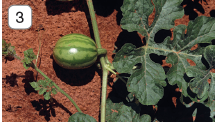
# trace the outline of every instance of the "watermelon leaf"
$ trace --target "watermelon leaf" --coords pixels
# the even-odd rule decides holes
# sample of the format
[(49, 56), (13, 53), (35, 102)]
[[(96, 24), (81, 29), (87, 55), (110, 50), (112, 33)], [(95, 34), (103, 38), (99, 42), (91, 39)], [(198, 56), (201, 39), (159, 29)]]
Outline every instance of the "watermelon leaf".
[(33, 60), (36, 59), (36, 55), (34, 53), (32, 48), (29, 49), (25, 51), (24, 52), (24, 59), (22, 60), (24, 68), (27, 69), (30, 67), (31, 67), (32, 63)]
[(51, 98), (51, 94), (57, 94), (57, 91), (53, 84), (53, 81), (49, 80), (50, 79), (46, 79), (44, 80), (38, 80), (38, 82), (30, 82), (30, 85), (35, 89), (33, 90), (38, 91), (38, 94), (41, 95), (43, 94), (45, 100), (49, 100)]
[(212, 119), (214, 123), (215, 121), (215, 101), (213, 100), (209, 100), (205, 105), (210, 108), (211, 112), (210, 111), (210, 116)]
[[(205, 48), (197, 44), (206, 43), (211, 44), (211, 40), (215, 39), (215, 19), (212, 17), (207, 17), (203, 16), (197, 17), (194, 21), (190, 21), (188, 25), (181, 25), (175, 26), (174, 21), (180, 18), (184, 15), (184, 11), (182, 6), (180, 5), (183, 0), (124, 0), (123, 4), (121, 8), (123, 17), (121, 21), (121, 27), (126, 30), (130, 32), (136, 31), (140, 34), (145, 37), (146, 41), (146, 45), (138, 48), (131, 44), (126, 44), (117, 52), (113, 61), (113, 65), (117, 72), (122, 73), (127, 73), (132, 75), (128, 78), (127, 87), (128, 91), (134, 94), (141, 104), (146, 105), (153, 105), (157, 104), (159, 100), (163, 97), (163, 89), (166, 85), (165, 79), (167, 78), (169, 84), (172, 85), (178, 84), (177, 85), (182, 92), (185, 97), (190, 96), (187, 91), (188, 89), (188, 84), (187, 80), (184, 75), (186, 70), (191, 71), (198, 69), (190, 68), (189, 60), (193, 61), (198, 68), (200, 69), (199, 72), (204, 71), (206, 68), (201, 59)], [(194, 94), (198, 92), (198, 98), (202, 99), (201, 101), (207, 99), (208, 91), (206, 91), (209, 87), (205, 81), (212, 76), (207, 74), (210, 71), (206, 71), (204, 75), (200, 75), (206, 77), (203, 81), (204, 85), (203, 90), (199, 91), (194, 89), (197, 85), (196, 81), (189, 85), (194, 90)], [(166, 76), (163, 68), (160, 64), (156, 63), (149, 57), (151, 53), (166, 56), (166, 62), (171, 64), (172, 66), (166, 74)], [(156, 33), (162, 29), (168, 30), (172, 28), (173, 30), (173, 39), (171, 40), (169, 36), (164, 39), (162, 43), (157, 43), (154, 41)], [(149, 16), (152, 12), (155, 8), (155, 17), (153, 23), (149, 26), (148, 21)], [(141, 64), (140, 68), (134, 70), (133, 67), (137, 64)], [(198, 48), (194, 50), (190, 50), (194, 45), (198, 45)], [(208, 58), (208, 62), (211, 62), (212, 58)], [(198, 100), (196, 97), (192, 100)], [(211, 90), (210, 93), (214, 93)]]
[(95, 119), (87, 114), (81, 113), (82, 112), (78, 112), (74, 114), (69, 117), (68, 122), (97, 122)]
[(107, 99), (106, 106), (106, 118), (107, 122), (151, 122), (151, 118), (150, 116), (146, 114), (140, 115), (140, 107), (138, 106), (134, 103), (130, 103), (126, 105), (123, 104), (123, 102), (118, 103), (114, 103), (109, 99)]
[[(197, 94), (197, 97), (201, 99), (202, 98), (206, 95), (209, 95), (210, 99), (214, 100), (215, 98), (215, 80), (214, 82), (215, 77), (215, 73), (211, 73), (213, 72), (211, 70), (215, 68), (215, 47), (214, 45), (210, 45), (205, 48), (203, 56), (205, 58), (209, 65), (209, 69), (207, 70), (202, 70), (198, 67), (191, 66), (186, 69), (186, 74), (190, 77), (195, 77), (190, 81), (189, 86), (192, 91)], [(210, 86), (208, 81), (208, 79), (211, 79)]]

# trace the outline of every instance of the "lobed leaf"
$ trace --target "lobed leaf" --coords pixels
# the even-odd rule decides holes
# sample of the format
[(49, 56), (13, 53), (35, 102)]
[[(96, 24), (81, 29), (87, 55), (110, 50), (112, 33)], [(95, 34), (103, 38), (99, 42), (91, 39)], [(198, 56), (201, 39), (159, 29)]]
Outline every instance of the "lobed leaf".
[(40, 87), (38, 86), (40, 85), (36, 82), (30, 82), (30, 85), (34, 88)]
[(106, 118), (107, 122), (149, 122), (151, 121), (151, 117), (150, 116), (146, 114), (142, 115), (140, 115), (140, 107), (139, 107), (134, 103), (130, 103), (129, 102), (130, 106), (127, 106), (122, 103), (123, 102), (118, 103), (114, 103), (109, 99), (107, 99), (106, 104)]
[(30, 82), (30, 84), (34, 89), (35, 90), (37, 91), (41, 89), (40, 84), (39, 86), (38, 82)]
[(57, 94), (56, 88), (52, 88), (51, 91), (53, 94)]
[(81, 113), (82, 112), (78, 112), (74, 114), (69, 117), (68, 122), (96, 122), (96, 120), (92, 117), (87, 114)]
[[(123, 16), (121, 23), (121, 27), (129, 31), (129, 32), (136, 31), (145, 36), (146, 41), (146, 45), (142, 47), (138, 48), (130, 44), (126, 44), (117, 52), (113, 61), (113, 65), (117, 72), (122, 73), (128, 73), (132, 75), (128, 78), (127, 87), (128, 91), (135, 94), (141, 104), (146, 105), (155, 105), (163, 96), (163, 88), (166, 84), (165, 79), (166, 77), (170, 85), (175, 85), (176, 83), (182, 91), (182, 93), (185, 97), (189, 96), (187, 92), (188, 87), (188, 83), (185, 77), (185, 70), (189, 69), (190, 65), (188, 60), (192, 60), (198, 68), (202, 70), (207, 69), (204, 65), (201, 60), (204, 49), (205, 48), (198, 45), (198, 49), (192, 50), (191, 49), (194, 45), (202, 43), (207, 43), (211, 44), (211, 40), (215, 39), (215, 19), (212, 17), (208, 17), (202, 16), (198, 17), (193, 21), (189, 22), (188, 26), (184, 25), (179, 25), (174, 27), (174, 21), (177, 19), (182, 17), (184, 13), (183, 8), (180, 4), (181, 4), (182, 0), (151, 0), (129, 0), (124, 0), (123, 4), (121, 8)], [(167, 73), (166, 76), (163, 69), (160, 64), (155, 63), (151, 60), (149, 56), (152, 52), (158, 55), (166, 55), (166, 62), (172, 64), (172, 66)], [(173, 40), (170, 40), (170, 37), (166, 37), (162, 43), (157, 43), (154, 41), (155, 35), (159, 30), (164, 29), (169, 29), (173, 27)], [(208, 89), (205, 80), (208, 78), (206, 77), (204, 81), (205, 86), (202, 92), (199, 92), (198, 97), (200, 97), (202, 101), (207, 99), (208, 91), (204, 91)], [(153, 22), (150, 26), (148, 23), (148, 18), (151, 13), (155, 8), (155, 17)], [(200, 86), (202, 82), (192, 79), (195, 88), (198, 82)], [(141, 68), (134, 70), (133, 67), (138, 64), (142, 64)], [(195, 94), (198, 89), (194, 89), (192, 88)], [(197, 100), (197, 98), (193, 98), (193, 100)], [(210, 93), (214, 93), (211, 90)]]
[[(122, 13), (123, 17), (121, 20), (121, 27), (124, 29), (128, 30), (129, 32), (136, 31), (145, 36), (146, 40), (149, 40), (154, 42), (154, 39), (155, 33), (161, 29), (169, 29), (173, 27), (174, 25), (174, 20), (183, 17), (184, 13), (183, 11), (183, 7), (181, 6), (180, 5), (183, 0), (152, 0), (152, 3), (151, 0), (124, 0), (123, 4), (121, 8)], [(154, 6), (155, 8), (155, 17), (153, 22), (149, 27), (148, 20), (149, 15), (153, 12)]]
[[(202, 98), (203, 98), (206, 94), (208, 98), (208, 92), (211, 99), (215, 99), (215, 98), (214, 76), (215, 76), (214, 73), (210, 72), (212, 71), (210, 70), (215, 68), (215, 45), (210, 45), (206, 47), (204, 51), (204, 57), (209, 64), (209, 69), (207, 70), (202, 70), (198, 67), (191, 67), (191, 66), (186, 69), (186, 74), (190, 77), (195, 77), (190, 81), (189, 86), (192, 91), (193, 92), (197, 94), (197, 97), (201, 99)], [(211, 78), (211, 83), (209, 86), (208, 79)]]
[(213, 100), (215, 100), (215, 73), (211, 73), (211, 79), (209, 93), (209, 98)]
[(50, 87), (49, 83), (50, 84), (47, 80), (48, 79), (44, 80), (38, 80), (39, 85), (45, 88)]
[(49, 100), (51, 97), (51, 92), (45, 92), (44, 97), (45, 100)]
[(210, 113), (210, 117), (211, 117), (214, 123), (215, 119), (215, 101), (210, 99), (206, 104), (206, 106), (210, 108), (211, 112)]
[(44, 94), (45, 93), (47, 89), (43, 88), (41, 88), (38, 93), (40, 95)]
[(128, 91), (134, 93), (134, 94), (142, 104), (147, 105), (153, 105), (157, 103), (163, 96), (164, 92), (162, 86), (166, 86), (165, 77), (166, 79), (164, 70), (161, 65), (152, 61), (147, 53), (146, 49), (145, 48), (141, 48), (135, 49), (136, 48), (134, 45), (130, 44), (125, 44), (119, 51), (116, 55), (113, 64), (117, 71), (122, 73), (125, 72), (131, 72), (134, 65), (141, 62), (142, 66), (141, 67), (133, 72), (129, 78), (127, 83), (127, 87)]
[(33, 60), (36, 59), (36, 55), (34, 53), (32, 48), (29, 49), (25, 51), (24, 52), (24, 59), (22, 60), (24, 68), (27, 69), (30, 67), (31, 67), (32, 63)]

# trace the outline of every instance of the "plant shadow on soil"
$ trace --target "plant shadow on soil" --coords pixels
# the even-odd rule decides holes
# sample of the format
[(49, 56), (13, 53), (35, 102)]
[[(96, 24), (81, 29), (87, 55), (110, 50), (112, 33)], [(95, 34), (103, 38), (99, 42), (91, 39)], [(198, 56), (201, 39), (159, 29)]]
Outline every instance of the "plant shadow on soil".
[[(59, 107), (69, 114), (70, 115), (72, 115), (72, 113), (65, 107), (61, 104), (57, 102), (53, 97), (51, 100), (47, 100), (39, 99), (39, 101), (33, 100), (35, 101), (31, 101), (32, 105), (35, 109), (35, 110), (39, 111), (39, 115), (41, 115), (45, 117), (46, 121), (50, 121), (50, 117), (52, 116), (54, 117), (56, 116), (55, 112), (55, 108), (58, 107)], [(2, 78), (4, 81), (4, 79), (6, 80), (6, 84), (9, 84), (11, 87), (18, 86), (17, 82), (17, 78), (21, 77), (22, 78), (23, 78), (22, 82), (26, 84), (24, 84), (25, 91), (28, 95), (33, 92), (37, 94), (37, 91), (33, 90), (35, 89), (31, 87), (30, 82), (37, 81), (34, 78), (33, 71), (27, 70), (25, 73), (25, 75), (19, 75), (12, 73), (10, 76), (6, 75), (6, 78)], [(8, 109), (8, 111), (11, 111), (13, 109)]]
[(36, 91), (31, 87), (30, 82), (36, 81), (35, 80), (33, 75), (33, 71), (27, 70), (26, 72), (25, 70), (25, 75), (18, 75), (13, 73), (12, 72), (10, 76), (6, 75), (6, 78), (2, 78), (3, 80), (5, 79), (6, 81), (6, 85), (7, 83), (10, 84), (11, 87), (18, 86), (17, 81), (16, 79), (20, 77), (25, 79), (22, 80), (22, 82), (26, 84), (24, 84), (25, 91), (28, 95), (32, 92), (38, 93), (36, 92), (38, 91)]
[(67, 69), (60, 67), (54, 60), (52, 55), (51, 57), (53, 60), (53, 67), (56, 73), (57, 77), (61, 79), (61, 80), (67, 84), (71, 85), (72, 86), (81, 86), (86, 84), (90, 82), (91, 82), (95, 75), (96, 70), (101, 77), (101, 70), (99, 70), (97, 66), (95, 65), (97, 64), (95, 64), (88, 68), (82, 69), (73, 70), (71, 69)]
[[(39, 115), (41, 115), (45, 117), (46, 121), (50, 121), (50, 117), (52, 116), (54, 117), (56, 116), (55, 109), (57, 107), (59, 107), (69, 114), (71, 117), (72, 113), (69, 110), (60, 103), (59, 103), (53, 98), (49, 100), (45, 100), (39, 99), (39, 101), (33, 100), (35, 101), (31, 101), (32, 105), (35, 109), (35, 110), (39, 111)], [(60, 122), (60, 119), (59, 120)]]

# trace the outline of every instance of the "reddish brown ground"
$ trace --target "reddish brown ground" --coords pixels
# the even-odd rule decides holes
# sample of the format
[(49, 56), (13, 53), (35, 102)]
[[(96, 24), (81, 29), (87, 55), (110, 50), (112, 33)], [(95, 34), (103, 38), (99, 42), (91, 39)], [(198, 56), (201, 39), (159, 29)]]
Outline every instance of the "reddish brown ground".
[[(84, 70), (66, 70), (59, 67), (52, 59), (52, 51), (57, 40), (64, 35), (71, 33), (79, 33), (91, 36), (90, 30), (93, 30), (88, 26), (89, 18), (87, 21), (85, 5), (75, 1), (75, 2), (55, 4), (52, 0), (47, 1), (45, 0), (2, 0), (2, 37), (7, 42), (9, 42), (16, 47), (16, 51), (19, 56), (24, 57), (23, 52), (29, 48), (33, 48), (34, 52), (37, 53), (39, 46), (39, 39), (42, 43), (42, 47), (40, 57), (39, 68), (60, 87), (72, 97), (83, 112), (93, 117), (98, 121), (99, 120), (101, 84), (101, 71), (96, 68), (96, 65)], [(67, 122), (69, 116), (77, 112), (75, 108), (66, 97), (59, 93), (52, 97), (54, 102), (44, 101), (43, 96), (39, 95), (33, 90), (28, 82), (35, 81), (37, 74), (33, 69), (25, 70), (20, 61), (17, 60), (7, 61), (3, 58), (2, 65), (2, 121), (19, 122), (33, 122), (60, 121)], [(120, 27), (119, 22), (121, 15), (119, 8), (123, 1), (116, 3), (112, 1), (106, 2), (108, 1), (101, 2), (98, 0), (94, 0), (97, 13), (96, 17), (100, 34), (102, 46), (108, 50), (108, 58), (111, 62), (115, 43), (116, 41), (124, 39), (122, 36), (126, 36), (127, 32), (123, 31)], [(31, 6), (33, 13), (33, 23), (31, 28), (26, 30), (14, 30), (9, 28), (8, 23), (8, 8), (12, 5), (20, 5), (18, 4)], [(200, 1), (200, 6), (202, 5), (205, 12), (202, 13), (195, 9), (191, 12), (207, 16), (214, 15), (215, 1), (213, 0), (202, 0), (202, 4)], [(186, 15), (181, 19), (176, 20), (176, 25), (181, 24), (188, 24), (189, 19), (189, 15)], [(39, 74), (37, 79), (44, 79)], [(111, 87), (108, 87), (108, 94), (111, 90)], [(41, 30), (38, 32), (38, 27)]]

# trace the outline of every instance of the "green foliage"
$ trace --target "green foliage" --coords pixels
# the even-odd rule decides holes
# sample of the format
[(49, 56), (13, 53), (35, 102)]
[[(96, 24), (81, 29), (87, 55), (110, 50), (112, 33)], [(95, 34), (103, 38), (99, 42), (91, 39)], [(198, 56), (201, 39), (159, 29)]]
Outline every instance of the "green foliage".
[(210, 116), (212, 119), (214, 123), (215, 121), (215, 101), (213, 100), (209, 100), (206, 104), (206, 106), (210, 108), (211, 112), (210, 111)]
[[(209, 65), (209, 69), (208, 70), (202, 69), (196, 66), (191, 66), (187, 67), (186, 72), (187, 76), (192, 77), (194, 78), (189, 82), (189, 86), (192, 92), (196, 94), (197, 94), (197, 98), (201, 99), (206, 96), (213, 100), (215, 99), (215, 83), (214, 79), (215, 77), (215, 73), (212, 73), (211, 70), (215, 68), (215, 45), (210, 45), (206, 47), (204, 51), (203, 56), (205, 58)], [(209, 86), (208, 79), (211, 79), (211, 83)], [(205, 99), (207, 99), (206, 97)]]
[[(125, 30), (131, 32), (135, 31), (145, 37), (146, 42), (145, 46), (139, 47), (138, 48), (132, 44), (128, 43), (126, 44), (117, 52), (113, 61), (113, 66), (120, 75), (125, 73), (130, 75), (127, 80), (126, 85), (127, 91), (129, 92), (124, 102), (115, 103), (108, 99), (106, 103), (106, 122), (149, 122), (153, 119), (147, 114), (140, 115), (141, 105), (156, 105), (163, 98), (164, 92), (164, 88), (167, 84), (166, 81), (171, 85), (177, 85), (182, 92), (180, 100), (187, 108), (192, 107), (194, 103), (201, 103), (211, 109), (210, 116), (214, 122), (215, 120), (215, 73), (211, 72), (215, 69), (215, 46), (211, 42), (215, 37), (215, 19), (212, 17), (208, 17), (202, 16), (198, 17), (194, 20), (189, 22), (188, 26), (184, 25), (175, 26), (174, 21), (184, 16), (184, 11), (182, 5), (181, 7), (182, 0), (124, 0), (121, 9), (123, 17), (121, 21), (121, 27)], [(55, 94), (58, 93), (51, 80), (45, 79), (47, 80), (40, 80), (37, 82), (30, 82), (30, 84), (41, 96), (42, 94), (47, 101), (51, 98), (51, 94)], [(70, 116), (68, 122), (97, 122), (94, 118), (80, 111)], [(151, 54), (154, 54), (166, 56), (166, 62), (171, 64), (173, 66), (167, 71), (166, 75), (163, 67), (159, 64), (154, 62), (150, 57)], [(32, 48), (24, 52), (25, 57), (22, 61), (25, 68), (33, 67), (33, 61), (36, 57)], [(154, 42), (156, 33), (161, 30), (169, 30), (173, 28), (173, 37), (172, 41), (168, 35), (161, 43)], [(16, 53), (14, 47), (2, 40), (2, 55), (16, 57)], [(155, 17), (151, 25), (149, 25), (148, 20), (150, 15), (155, 8)], [(183, 101), (183, 97), (189, 97), (192, 101), (187, 104)], [(206, 67), (205, 63), (201, 62), (204, 58), (209, 66), (210, 67)], [(194, 61), (195, 66), (191, 66), (188, 60)], [(192, 47), (197, 44), (198, 45), (198, 49), (191, 50)], [(194, 118), (197, 113), (197, 107), (192, 114)], [(206, 47), (199, 45), (203, 43), (210, 45)], [(92, 61), (93, 64), (96, 60), (96, 56)], [(69, 59), (64, 61), (69, 61), (67, 64), (71, 65)], [(60, 1), (70, 1), (68, 0), (57, 0)], [(60, 55), (61, 56), (62, 51), (59, 51)], [(97, 50), (95, 50), (96, 55), (97, 57)], [(156, 117), (153, 121), (157, 121)]]
[[(202, 56), (203, 55), (207, 57), (206, 59), (212, 67), (214, 63), (213, 61), (215, 55), (213, 46), (209, 46), (206, 50), (211, 49), (210, 53), (203, 54), (205, 48), (198, 45), (198, 49), (192, 50), (191, 49), (195, 44), (206, 43), (211, 44), (211, 40), (215, 39), (215, 19), (211, 17), (200, 16), (193, 21), (189, 22), (188, 26), (184, 25), (179, 25), (174, 27), (174, 21), (177, 19), (182, 17), (184, 13), (182, 6), (180, 6), (182, 0), (153, 0), (153, 5), (150, 0), (125, 0), (121, 8), (123, 16), (121, 23), (121, 27), (129, 31), (129, 32), (136, 31), (146, 38), (146, 45), (138, 48), (131, 44), (126, 44), (117, 52), (113, 61), (113, 65), (117, 72), (131, 74), (128, 80), (127, 85), (128, 91), (133, 93), (142, 105), (155, 105), (163, 96), (163, 89), (166, 85), (165, 79), (167, 78), (169, 84), (173, 85), (177, 84), (180, 89), (182, 89), (182, 93), (185, 97), (189, 97), (196, 102), (201, 99), (200, 103), (207, 99), (208, 95), (213, 96), (215, 92), (213, 82), (209, 90), (209, 85), (207, 81), (212, 75), (210, 69), (205, 71), (206, 68), (201, 60)], [(166, 56), (166, 62), (172, 64), (172, 66), (169, 70), (166, 75), (161, 65), (152, 61), (149, 55), (153, 53)], [(154, 42), (155, 34), (162, 29), (168, 30), (173, 28), (173, 40), (170, 40), (170, 36), (166, 37), (162, 43), (158, 43)], [(156, 10), (154, 21), (150, 26), (148, 23), (148, 18), (155, 6), (155, 12)], [(192, 91), (198, 95), (198, 97), (192, 98), (188, 93), (188, 85)], [(189, 84), (184, 77), (186, 70), (189, 77), (195, 77)], [(196, 68), (191, 68), (188, 59), (192, 60), (196, 64)], [(133, 70), (133, 67), (140, 62), (141, 68)], [(189, 73), (193, 70), (193, 74)], [(197, 70), (198, 74), (194, 74)]]
[(96, 120), (92, 117), (87, 114), (81, 113), (82, 112), (78, 112), (70, 116), (68, 122), (96, 122)]
[(193, 117), (196, 117), (197, 111), (197, 107), (192, 114)]
[(44, 94), (43, 95), (46, 100), (49, 100), (51, 98), (51, 94), (57, 94), (57, 90), (56, 89), (53, 85), (53, 82), (47, 79), (45, 80), (38, 80), (38, 82), (30, 82), (30, 84), (37, 92), (38, 90), (38, 94), (40, 95)]
[(145, 114), (140, 116), (140, 107), (134, 103), (130, 103), (127, 105), (123, 104), (123, 102), (118, 103), (114, 103), (109, 99), (107, 99), (106, 106), (106, 121), (109, 122), (151, 122), (151, 117), (149, 115)]
[(24, 59), (22, 60), (24, 68), (27, 69), (32, 66), (32, 62), (35, 58), (36, 60), (36, 55), (34, 53), (32, 48), (29, 49), (25, 51), (24, 52)]
[(16, 54), (15, 47), (10, 45), (12, 44), (10, 43), (6, 43), (4, 39), (2, 39), (2, 55), (4, 55), (6, 57), (12, 57)]

